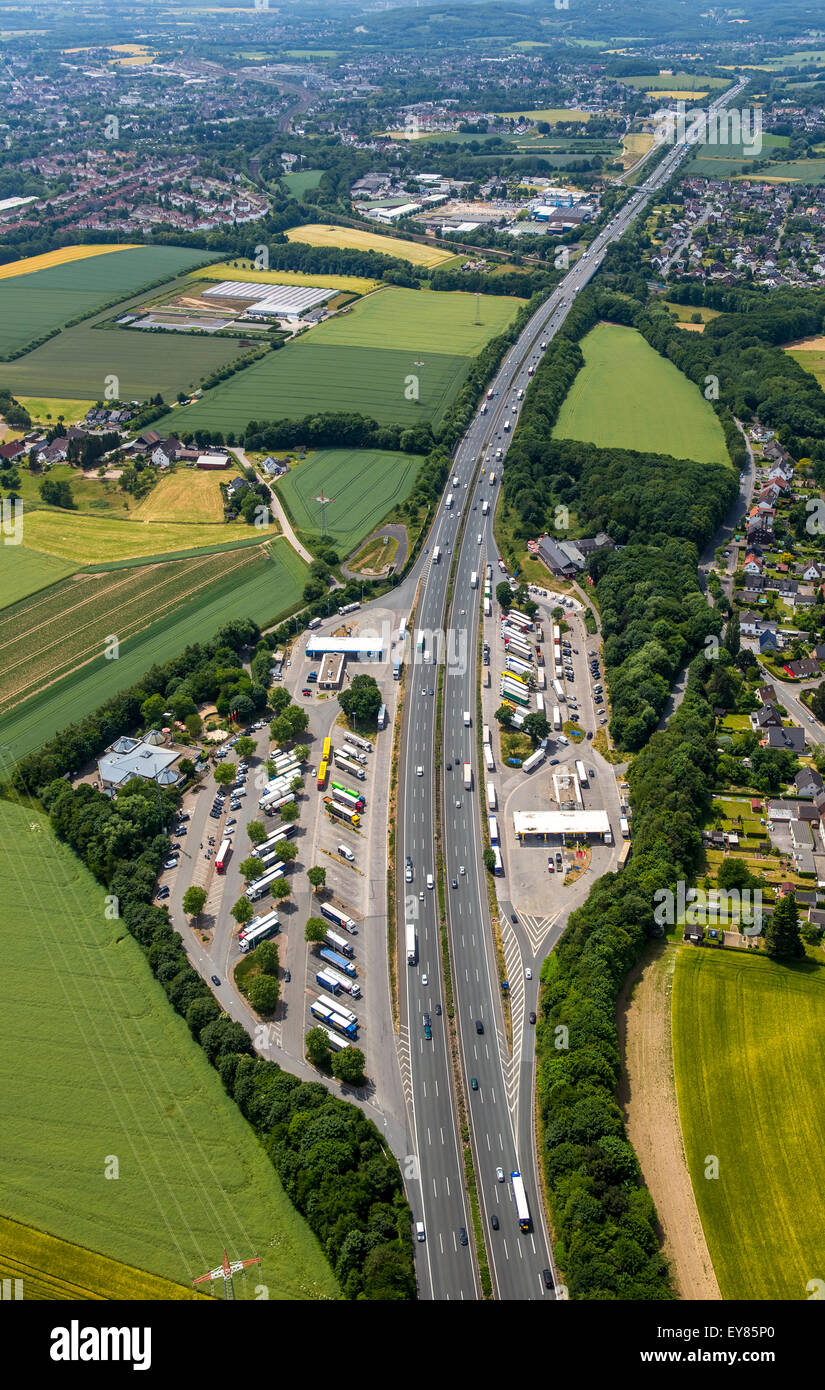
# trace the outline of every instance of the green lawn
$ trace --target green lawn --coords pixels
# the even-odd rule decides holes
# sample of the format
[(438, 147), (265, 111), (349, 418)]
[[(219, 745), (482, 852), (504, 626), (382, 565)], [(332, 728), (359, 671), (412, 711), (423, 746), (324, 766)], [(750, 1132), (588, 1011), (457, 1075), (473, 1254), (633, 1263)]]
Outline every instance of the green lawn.
[(385, 288), (360, 300), (349, 309), (319, 326), (312, 334), (314, 342), (407, 351), (426, 360), (431, 353), (474, 356), (493, 338), (508, 328), (523, 300), (501, 296), (478, 295), (460, 293), (423, 292), (400, 288)]
[[(0, 1202), (4, 1215), (184, 1285), (219, 1262), (225, 1247), (232, 1258), (260, 1255), (263, 1263), (235, 1284), (238, 1297), (255, 1298), (255, 1286), (266, 1284), (270, 1299), (336, 1298), (338, 1287), (315, 1239), (286, 1196), (266, 1154), (151, 974), (141, 951), (120, 922), (104, 913), (104, 890), (68, 849), (53, 838), (46, 815), (1, 802), (0, 821), (4, 842), (15, 847), (5, 866), (0, 1067), (4, 1140), (0, 1157)], [(71, 1278), (71, 1253), (62, 1253), (60, 1276)], [(116, 1160), (118, 1177), (106, 1177)]]
[[(0, 280), (0, 358), (5, 357), (50, 330), (59, 327), (80, 315), (132, 294), (143, 286), (178, 275), (181, 271), (215, 258), (212, 253), (173, 247), (138, 247), (53, 266), (22, 276)], [(58, 384), (53, 394), (63, 394)], [(43, 383), (51, 389), (53, 382)]]
[[(173, 411), (153, 427), (187, 433), (198, 429), (243, 432), (251, 419), (257, 421), (300, 418), (318, 411), (360, 413), (382, 424), (412, 425), (428, 421), (437, 426), (462, 385), (471, 364), (466, 356), (324, 344), (310, 334), (270, 355), (204, 394), (199, 402)], [(410, 377), (419, 377), (419, 400), (409, 399)]]
[[(821, 1045), (825, 1020), (825, 968), (804, 963), (789, 968), (759, 956), (683, 949), (678, 954), (673, 991), (673, 1043), (676, 1086), (687, 1160), (706, 1237), (723, 1299), (806, 1301), (806, 1284), (825, 1270), (825, 1151), (822, 1146)], [(710, 1154), (718, 1159), (719, 1178), (705, 1177)]]
[(224, 622), (237, 617), (249, 617), (262, 624), (274, 620), (298, 602), (308, 574), (307, 567), (285, 539), (279, 538), (268, 546), (272, 559), (262, 561), (240, 579), (231, 576), (188, 598), (184, 593), (181, 605), (158, 622), (122, 642), (118, 660), (106, 660), (102, 655), (35, 695), (0, 719), (0, 743), (7, 746), (6, 758), (11, 762), (34, 750), (63, 727), (89, 713), (115, 693), (134, 684), (155, 662), (162, 662), (184, 650), (189, 643), (209, 639)]
[(553, 432), (554, 437), (581, 440), (606, 448), (613, 447), (649, 451), (704, 462), (729, 462), (723, 432), (709, 402), (678, 368), (655, 351), (635, 329), (601, 322), (580, 343), (586, 360), (565, 399)]
[(365, 449), (320, 450), (284, 475), (276, 484), (278, 492), (283, 496), (294, 523), (301, 532), (322, 535), (322, 506), (315, 500), (322, 492), (333, 499), (326, 508), (327, 535), (342, 555), (348, 554), (409, 494), (422, 461), (421, 456)]
[(15, 603), (33, 593), (50, 585), (72, 573), (76, 567), (71, 561), (30, 549), (23, 545), (11, 545), (7, 543), (0, 544), (0, 602), (4, 606)]
[(289, 194), (299, 200), (308, 192), (318, 188), (324, 171), (317, 169), (307, 169), (281, 175), (281, 180), (286, 186)]

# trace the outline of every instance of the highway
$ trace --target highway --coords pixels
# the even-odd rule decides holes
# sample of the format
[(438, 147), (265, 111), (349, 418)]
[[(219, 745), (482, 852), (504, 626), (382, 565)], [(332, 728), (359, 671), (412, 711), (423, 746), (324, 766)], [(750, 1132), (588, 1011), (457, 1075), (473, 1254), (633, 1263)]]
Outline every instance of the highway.
[[(460, 1068), (472, 1136), (484, 1233), (496, 1297), (510, 1299), (554, 1298), (544, 1285), (543, 1270), (554, 1268), (543, 1216), (533, 1139), (533, 1058), (523, 1057), (519, 1073), (506, 1079), (509, 1054), (501, 1020), (499, 971), (495, 959), (481, 840), (477, 727), (477, 643), (484, 565), (498, 558), (492, 527), (503, 457), (516, 425), (519, 389), (525, 392), (543, 349), (563, 323), (576, 294), (593, 277), (609, 245), (620, 236), (683, 159), (689, 147), (677, 144), (599, 235), (531, 319), (505, 357), (491, 385), (492, 396), (480, 408), (455, 453), (450, 482), (434, 520), (428, 550), (418, 570), (419, 585), (401, 745), (396, 850), (400, 1001), (409, 1055), (412, 1137), (418, 1174), (406, 1184), (414, 1220), (424, 1222), (425, 1240), (416, 1246), (420, 1296), (433, 1299), (474, 1299), (480, 1296), (452, 1080), (446, 1016), (435, 1012), (443, 1004), (437, 887), (427, 888), (427, 874), (436, 875), (436, 777), (441, 777), (443, 852)], [(517, 1166), (522, 1173), (533, 1220), (532, 1232), (519, 1232), (508, 1174)], [(414, 967), (405, 965), (403, 922), (412, 918), (417, 923), (418, 961)], [(439, 664), (444, 669), (442, 749), (435, 747)], [(446, 632), (445, 613), (450, 568), (459, 542), (452, 607)], [(472, 764), (473, 790), (465, 791), (461, 764)], [(743, 80), (709, 109), (734, 99), (745, 85)], [(405, 882), (405, 856), (412, 860), (413, 883)], [(433, 1040), (425, 1038), (423, 1014), (429, 1014)], [(491, 500), (489, 516), (482, 516), (482, 499)], [(464, 711), (471, 711), (472, 726), (465, 727)], [(505, 1183), (496, 1180), (498, 1166), (504, 1169)], [(490, 1227), (495, 1212), (501, 1229)]]

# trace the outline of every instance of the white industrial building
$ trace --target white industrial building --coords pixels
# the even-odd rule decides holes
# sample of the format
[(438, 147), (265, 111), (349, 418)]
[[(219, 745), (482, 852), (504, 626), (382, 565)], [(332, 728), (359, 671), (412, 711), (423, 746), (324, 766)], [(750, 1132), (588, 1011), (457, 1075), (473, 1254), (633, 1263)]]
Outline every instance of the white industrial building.
[(273, 283), (262, 281), (228, 281), (218, 283), (203, 291), (203, 296), (227, 299), (251, 301), (247, 314), (253, 317), (297, 317), (325, 303), (339, 292), (334, 289), (321, 287)]
[(600, 809), (587, 810), (564, 810), (513, 812), (514, 831), (518, 839), (561, 837), (568, 835), (602, 836), (611, 829), (607, 811)]

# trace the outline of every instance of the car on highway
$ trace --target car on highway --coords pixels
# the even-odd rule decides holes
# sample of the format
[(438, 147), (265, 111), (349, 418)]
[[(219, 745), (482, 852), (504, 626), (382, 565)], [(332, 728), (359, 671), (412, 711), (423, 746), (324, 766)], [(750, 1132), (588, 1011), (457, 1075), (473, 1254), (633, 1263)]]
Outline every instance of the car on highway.
[(529, 1021), (531, 1025), (536, 1025), (536, 1014), (533, 1010), (529, 1014)]
[(462, 1226), (459, 1232), (459, 1242), (461, 1245), (466, 1247), (468, 1244), (468, 1237), (467, 1233), (466, 1228)]
[(496, 1178), (498, 1182), (503, 1183), (505, 1180), (505, 1176), (503, 1167), (499, 1166), (496, 1169)]
[(430, 688), (429, 691), (429, 696), (433, 696), (434, 695), (434, 691), (433, 688)]
[(457, 889), (458, 885), (457, 877), (453, 877), (451, 881), (451, 885), (453, 889)]
[(479, 1019), (475, 1019), (475, 1026), (477, 1034), (482, 1035), (484, 1034), (484, 1027), (483, 1022)]
[(516, 924), (518, 924), (519, 920), (518, 916), (514, 911), (511, 915), (511, 921)]
[(430, 1015), (426, 1012), (423, 1017), (423, 1022), (425, 1039), (432, 1040), (432, 1031)]
[(284, 973), (284, 983), (291, 983), (291, 971), (287, 968)]
[(477, 1077), (471, 1077), (471, 1089), (474, 1091), (478, 1091), (479, 1087)]
[(465, 867), (464, 865), (461, 865), (459, 869), (459, 874), (460, 876), (464, 876), (466, 872)]
[(442, 1012), (441, 1003), (436, 1003), (435, 1007), (435, 1011), (437, 1016), (441, 1016)]
[(490, 1217), (490, 1223), (493, 1230), (498, 1231), (500, 1227), (499, 1224), (499, 1219), (496, 1213), (492, 1213)]
[(419, 776), (423, 776), (424, 770), (423, 765), (418, 765), (416, 768), (416, 774)]
[(214, 985), (219, 986), (221, 985), (221, 981), (219, 977), (213, 974), (211, 977), (211, 981)]
[(424, 972), (421, 977), (421, 982), (422, 986), (427, 987), (429, 983), (428, 973)]
[(407, 865), (405, 869), (405, 879), (407, 883), (411, 883), (413, 880), (413, 870), (411, 865)]
[(461, 801), (460, 799), (456, 799), (455, 803), (455, 807), (456, 809), (460, 809), (461, 805)]
[(422, 696), (426, 696), (427, 692), (426, 688), (422, 687), (421, 690), (421, 694)]
[(416, 1234), (416, 1240), (419, 1242), (425, 1242), (425, 1231), (424, 1222), (418, 1221), (415, 1226)]
[(543, 1270), (543, 1276), (544, 1283), (547, 1289), (554, 1289), (554, 1283), (552, 1273), (548, 1267)]

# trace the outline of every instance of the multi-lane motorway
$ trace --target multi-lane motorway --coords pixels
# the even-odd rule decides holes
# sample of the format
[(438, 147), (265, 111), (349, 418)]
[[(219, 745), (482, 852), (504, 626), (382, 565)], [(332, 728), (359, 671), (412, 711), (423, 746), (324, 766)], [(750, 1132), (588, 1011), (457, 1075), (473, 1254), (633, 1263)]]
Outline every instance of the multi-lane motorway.
[[(476, 415), (455, 454), (449, 488), (455, 501), (439, 505), (421, 575), (403, 731), (396, 844), (399, 914), (401, 1002), (409, 1060), (414, 1165), (408, 1165), (408, 1192), (415, 1220), (424, 1222), (425, 1240), (417, 1246), (420, 1294), (437, 1300), (480, 1297), (452, 1076), (448, 1023), (443, 1007), (438, 887), (427, 887), (427, 874), (437, 879), (437, 833), (442, 837), (459, 1065), (473, 1144), (484, 1233), (496, 1296), (508, 1299), (552, 1298), (542, 1274), (554, 1266), (542, 1213), (534, 1148), (532, 1095), (519, 1096), (519, 1084), (532, 1083), (532, 1067), (523, 1065), (514, 1077), (507, 1072), (509, 1053), (502, 1029), (498, 971), (494, 953), (482, 852), (476, 718), (476, 644), (485, 562), (497, 559), (492, 520), (499, 485), (488, 482), (492, 470), (500, 480), (501, 462), (514, 428), (519, 389), (525, 391), (542, 349), (562, 325), (576, 294), (593, 276), (610, 244), (619, 238), (685, 156), (688, 147), (676, 144), (534, 315), (504, 359), (491, 386), (493, 397)], [(533, 1220), (531, 1233), (519, 1232), (508, 1178), (513, 1168), (522, 1171)], [(414, 968), (404, 965), (401, 903), (417, 925), (418, 960)], [(435, 748), (439, 661), (444, 670), (442, 745)], [(449, 574), (455, 558), (455, 581), (451, 613), (445, 616)], [(468, 760), (473, 767), (473, 789), (465, 790), (461, 767)], [(742, 81), (709, 109), (733, 100), (746, 84)], [(441, 825), (436, 824), (436, 777), (441, 790)], [(412, 883), (406, 881), (406, 856), (412, 860)], [(425, 1038), (424, 1015), (429, 1014), (432, 1039)], [(482, 516), (481, 501), (490, 498), (490, 514)], [(505, 1183), (498, 1182), (496, 1168), (504, 1169)], [(471, 572), (478, 573), (478, 586), (471, 588)], [(465, 726), (464, 711), (471, 712), (472, 726)], [(419, 653), (416, 635), (424, 634)]]

